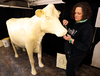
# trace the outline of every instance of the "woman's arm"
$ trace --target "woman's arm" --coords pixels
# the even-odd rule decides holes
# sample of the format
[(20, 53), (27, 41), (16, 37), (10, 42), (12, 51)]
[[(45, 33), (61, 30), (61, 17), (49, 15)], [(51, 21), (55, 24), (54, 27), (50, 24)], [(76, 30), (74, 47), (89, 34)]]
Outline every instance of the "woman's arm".
[(92, 42), (93, 36), (93, 30), (90, 30), (90, 28), (86, 30), (85, 29), (84, 33), (81, 34), (80, 40), (75, 40), (73, 46), (80, 50), (84, 51), (88, 51), (87, 50)]

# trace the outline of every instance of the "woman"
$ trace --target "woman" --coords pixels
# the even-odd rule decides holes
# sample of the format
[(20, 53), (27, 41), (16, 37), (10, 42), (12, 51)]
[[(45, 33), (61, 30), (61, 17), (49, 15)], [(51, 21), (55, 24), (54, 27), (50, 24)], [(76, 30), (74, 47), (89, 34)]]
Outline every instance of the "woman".
[(81, 62), (84, 57), (85, 57), (86, 53), (86, 52), (89, 48), (92, 42), (93, 34), (93, 26), (92, 28), (91, 23), (89, 19), (91, 16), (91, 9), (88, 3), (86, 2), (79, 2), (81, 3), (77, 3), (73, 8), (71, 12), (71, 18), (74, 19), (75, 22), (74, 23), (72, 27), (72, 22), (68, 22), (68, 21), (64, 19), (63, 21), (63, 25), (66, 26), (67, 24), (68, 34), (62, 37), (65, 39), (65, 43), (64, 48), (67, 60), (66, 75), (69, 76), (75, 76), (75, 72), (78, 66)]

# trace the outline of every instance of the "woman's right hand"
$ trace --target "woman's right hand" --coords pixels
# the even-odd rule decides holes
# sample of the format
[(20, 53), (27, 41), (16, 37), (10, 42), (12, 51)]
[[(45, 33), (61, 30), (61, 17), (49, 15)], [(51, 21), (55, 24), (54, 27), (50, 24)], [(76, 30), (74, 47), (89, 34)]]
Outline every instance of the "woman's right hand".
[(63, 21), (62, 21), (64, 26), (66, 26), (68, 23), (68, 21), (64, 19)]

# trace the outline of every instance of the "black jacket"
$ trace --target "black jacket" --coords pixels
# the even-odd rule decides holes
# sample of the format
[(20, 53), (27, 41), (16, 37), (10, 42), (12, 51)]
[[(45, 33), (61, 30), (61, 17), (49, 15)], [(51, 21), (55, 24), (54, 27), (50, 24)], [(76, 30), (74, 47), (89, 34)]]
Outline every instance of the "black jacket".
[(93, 37), (93, 33), (94, 31), (92, 25), (91, 27), (91, 23), (90, 20), (85, 21), (87, 22), (79, 23), (75, 23), (72, 27), (69, 23), (67, 30), (68, 30), (68, 35), (69, 33), (74, 40), (75, 38), (74, 44), (72, 44), (67, 41), (65, 41), (65, 46), (64, 47), (65, 53), (73, 57), (74, 56), (84, 55), (90, 46), (92, 42)]

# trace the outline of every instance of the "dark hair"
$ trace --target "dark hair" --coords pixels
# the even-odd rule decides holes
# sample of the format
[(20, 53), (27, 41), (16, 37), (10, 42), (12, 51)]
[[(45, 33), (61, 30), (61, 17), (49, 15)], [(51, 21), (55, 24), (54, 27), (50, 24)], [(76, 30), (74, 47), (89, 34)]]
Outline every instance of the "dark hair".
[(82, 20), (87, 19), (89, 19), (91, 17), (92, 13), (92, 11), (90, 5), (86, 2), (80, 2), (75, 5), (74, 6), (71, 12), (71, 18), (74, 19), (74, 16), (76, 7), (81, 7), (82, 9), (83, 15)]

